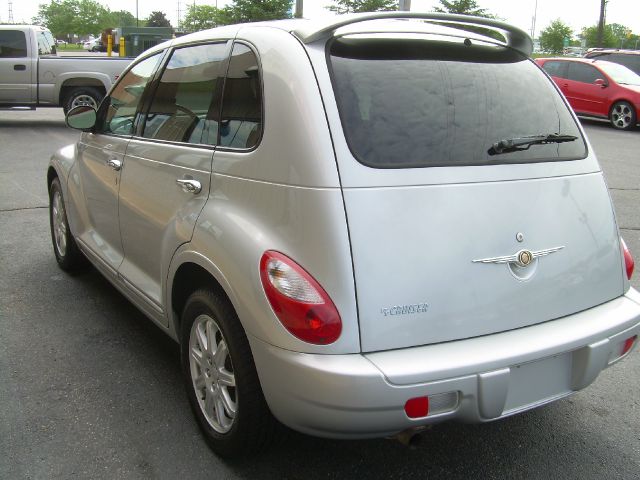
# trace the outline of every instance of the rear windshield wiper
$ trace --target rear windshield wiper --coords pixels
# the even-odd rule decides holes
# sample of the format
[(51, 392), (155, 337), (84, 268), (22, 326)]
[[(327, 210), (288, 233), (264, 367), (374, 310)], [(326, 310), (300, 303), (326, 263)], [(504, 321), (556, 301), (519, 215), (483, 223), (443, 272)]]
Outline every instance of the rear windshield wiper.
[(516, 151), (528, 150), (531, 145), (538, 145), (556, 143), (570, 142), (576, 140), (578, 137), (570, 135), (564, 135), (553, 133), (554, 134), (540, 135), (536, 135), (521, 137), (517, 137), (509, 139), (503, 139), (494, 143), (488, 151), (488, 155), (494, 155), (513, 152)]

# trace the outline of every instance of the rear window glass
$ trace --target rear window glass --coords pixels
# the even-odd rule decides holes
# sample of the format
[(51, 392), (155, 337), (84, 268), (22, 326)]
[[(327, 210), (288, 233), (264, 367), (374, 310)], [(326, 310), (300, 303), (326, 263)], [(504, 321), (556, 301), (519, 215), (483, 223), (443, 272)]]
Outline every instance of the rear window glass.
[[(448, 37), (442, 40), (425, 39), (367, 38), (354, 36), (336, 39), (328, 47), (330, 70), (343, 127), (349, 146), (356, 159), (368, 166), (380, 168), (402, 168), (496, 164), (505, 163), (527, 163), (585, 158), (586, 145), (570, 112), (548, 78), (542, 74), (534, 63), (515, 51), (501, 46)], [(490, 150), (493, 144), (502, 140), (559, 133), (577, 137), (574, 141), (533, 145), (526, 149), (491, 155)]]

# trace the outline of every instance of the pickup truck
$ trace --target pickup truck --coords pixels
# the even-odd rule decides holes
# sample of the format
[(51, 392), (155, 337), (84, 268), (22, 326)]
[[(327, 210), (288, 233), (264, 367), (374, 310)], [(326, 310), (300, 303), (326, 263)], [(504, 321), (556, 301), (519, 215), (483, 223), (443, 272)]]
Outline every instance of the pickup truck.
[(27, 107), (32, 108), (62, 106), (65, 112), (78, 105), (89, 105), (96, 108), (114, 82), (132, 60), (131, 58), (118, 58), (78, 56), (57, 56), (56, 43), (50, 31), (43, 27), (26, 25), (0, 25), (0, 108)]

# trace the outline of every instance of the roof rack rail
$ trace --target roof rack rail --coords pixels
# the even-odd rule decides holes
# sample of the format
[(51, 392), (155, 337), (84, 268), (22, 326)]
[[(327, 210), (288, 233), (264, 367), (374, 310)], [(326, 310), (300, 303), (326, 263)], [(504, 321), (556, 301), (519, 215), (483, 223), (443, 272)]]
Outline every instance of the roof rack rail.
[(330, 19), (321, 23), (314, 22), (300, 27), (291, 32), (306, 44), (330, 38), (338, 28), (355, 23), (379, 19), (416, 19), (429, 21), (435, 23), (445, 23), (455, 25), (463, 25), (483, 27), (497, 31), (507, 39), (506, 45), (530, 57), (533, 50), (533, 42), (527, 33), (518, 28), (503, 22), (492, 19), (466, 15), (433, 13), (407, 12), (395, 12), (378, 12), (343, 15), (335, 19)]

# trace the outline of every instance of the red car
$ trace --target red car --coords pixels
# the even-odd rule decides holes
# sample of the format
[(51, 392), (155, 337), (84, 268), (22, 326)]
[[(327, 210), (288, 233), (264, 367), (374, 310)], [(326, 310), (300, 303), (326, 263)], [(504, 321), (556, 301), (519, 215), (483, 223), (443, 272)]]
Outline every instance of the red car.
[(640, 109), (640, 76), (629, 69), (619, 64), (607, 61), (587, 59), (551, 58), (542, 58), (535, 60), (547, 73), (553, 79), (567, 99), (571, 106), (578, 115), (609, 119), (614, 128), (627, 130), (635, 127), (638, 121), (638, 113)]

